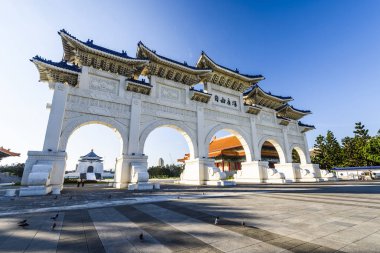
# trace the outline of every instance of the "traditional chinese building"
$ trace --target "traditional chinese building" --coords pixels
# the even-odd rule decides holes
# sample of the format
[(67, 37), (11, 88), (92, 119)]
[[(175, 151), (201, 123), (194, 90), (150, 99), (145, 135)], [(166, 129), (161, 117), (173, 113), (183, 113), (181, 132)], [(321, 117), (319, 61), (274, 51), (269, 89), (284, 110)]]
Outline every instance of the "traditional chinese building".
[(80, 178), (87, 179), (100, 179), (102, 178), (103, 170), (103, 162), (102, 157), (96, 155), (92, 149), (87, 155), (81, 156), (79, 160), (76, 169), (76, 173), (80, 174)]
[[(210, 143), (208, 157), (215, 160), (215, 166), (223, 171), (235, 171), (241, 169), (241, 163), (246, 161), (244, 148), (236, 136), (232, 135), (227, 136), (218, 138), (214, 137)], [(268, 161), (270, 168), (274, 168), (274, 164), (279, 162), (279, 157), (277, 152), (274, 146), (269, 142), (265, 142), (262, 148), (262, 152), (261, 156), (263, 161)], [(179, 162), (185, 163), (185, 161), (189, 159), (189, 154), (185, 154), (183, 158), (176, 160)]]
[(0, 161), (4, 158), (12, 156), (20, 156), (20, 153), (16, 153), (9, 150), (11, 149), (6, 149), (2, 147), (0, 147)]

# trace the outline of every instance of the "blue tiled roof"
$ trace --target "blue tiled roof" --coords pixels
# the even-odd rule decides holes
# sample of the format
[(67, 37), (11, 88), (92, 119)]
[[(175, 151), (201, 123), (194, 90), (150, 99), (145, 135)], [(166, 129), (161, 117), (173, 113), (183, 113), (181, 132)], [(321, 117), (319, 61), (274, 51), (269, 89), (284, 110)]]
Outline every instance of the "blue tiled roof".
[(201, 54), (207, 56), (213, 63), (221, 68), (225, 69), (229, 71), (233, 72), (242, 76), (244, 76), (248, 78), (264, 78), (264, 76), (260, 75), (255, 75), (241, 74), (238, 69), (233, 70), (229, 68), (216, 63), (217, 62), (214, 62), (203, 50)]
[(68, 33), (66, 30), (63, 29), (59, 31), (58, 34), (63, 33), (69, 36), (73, 39), (91, 48), (110, 54), (127, 59), (134, 59), (136, 58), (129, 57), (125, 51), (119, 52), (102, 47), (93, 43), (93, 40), (87, 40), (87, 42), (82, 41), (78, 39), (74, 36)]
[(153, 86), (149, 83), (146, 83), (144, 79), (142, 80), (128, 79), (126, 80), (132, 82), (136, 83), (150, 87), (151, 87)]
[(50, 60), (47, 60), (37, 55), (31, 59), (29, 60), (33, 62), (35, 60), (40, 61), (53, 66), (65, 69), (72, 71), (74, 71), (80, 73), (81, 71), (81, 70), (78, 66), (74, 65), (70, 65), (65, 61), (58, 62), (54, 62)]
[(81, 158), (99, 158), (99, 159), (103, 157), (100, 157), (93, 152), (93, 150), (91, 150), (91, 152), (84, 156), (81, 156)]
[(311, 111), (309, 110), (303, 110), (297, 109), (292, 106), (288, 105), (290, 104), (286, 104), (276, 109), (278, 111), (279, 111), (289, 106), (289, 107), (298, 112), (303, 113), (311, 113)]
[(290, 119), (280, 116), (275, 116), (279, 119), (281, 119), (285, 120), (290, 121)]
[(182, 63), (171, 59), (158, 54), (157, 54), (155, 50), (152, 50), (140, 41), (139, 40), (138, 46), (142, 45), (143, 46), (160, 58), (167, 61), (172, 62), (172, 63), (180, 65), (185, 67), (188, 68), (195, 70), (211, 70), (209, 69), (200, 69), (196, 67), (188, 65), (186, 62)]
[(206, 92), (202, 89), (197, 89), (193, 87), (190, 87), (189, 90), (192, 91), (193, 91), (201, 93), (208, 95), (210, 95), (211, 97), (212, 94)]
[(290, 106), (293, 110), (303, 113), (311, 113), (311, 111), (309, 110), (303, 110), (297, 109), (292, 106)]
[(314, 127), (316, 126), (312, 125), (305, 124), (300, 121), (299, 120), (298, 125), (303, 127), (316, 128)]
[(261, 89), (258, 85), (259, 84), (255, 84), (249, 88), (245, 91), (244, 92), (243, 94), (244, 96), (249, 94), (253, 89), (258, 88), (260, 89), (265, 93), (271, 96), (281, 99), (285, 100), (292, 99), (292, 97), (290, 96), (280, 96), (271, 94), (271, 92), (266, 92)]

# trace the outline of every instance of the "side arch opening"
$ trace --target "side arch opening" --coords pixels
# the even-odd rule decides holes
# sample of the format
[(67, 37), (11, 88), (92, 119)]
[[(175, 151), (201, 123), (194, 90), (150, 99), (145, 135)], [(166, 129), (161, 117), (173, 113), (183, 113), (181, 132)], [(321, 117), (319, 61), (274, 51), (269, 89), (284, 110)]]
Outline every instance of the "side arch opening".
[(292, 154), (292, 161), (293, 163), (297, 163), (306, 164), (307, 162), (306, 156), (305, 153), (301, 147), (297, 146), (293, 146), (291, 150)]
[(274, 164), (279, 163), (284, 163), (286, 162), (285, 155), (283, 149), (279, 143), (279, 142), (274, 139), (270, 138), (264, 138), (260, 143), (260, 156), (262, 161), (268, 161), (269, 166), (270, 168), (274, 168)]

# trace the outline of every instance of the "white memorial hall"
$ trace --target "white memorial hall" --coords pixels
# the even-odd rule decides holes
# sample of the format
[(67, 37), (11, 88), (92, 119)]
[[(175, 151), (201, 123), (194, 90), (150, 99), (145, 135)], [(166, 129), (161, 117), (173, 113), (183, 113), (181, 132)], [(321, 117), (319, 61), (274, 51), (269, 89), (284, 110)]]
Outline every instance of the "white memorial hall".
[[(259, 86), (259, 82), (265, 78), (260, 75), (247, 75), (220, 65), (203, 52), (194, 66), (172, 60), (158, 54), (139, 41), (135, 58), (128, 56), (126, 52), (117, 52), (94, 44), (92, 40), (81, 41), (64, 30), (58, 32), (62, 40), (64, 56), (62, 61), (56, 62), (44, 59), (38, 56), (31, 59), (37, 68), (40, 76), (40, 81), (48, 83), (50, 89), (54, 90), (44, 144), (41, 151), (29, 151), (22, 180), (21, 196), (52, 194), (59, 194), (62, 189), (67, 157), (66, 148), (71, 135), (80, 127), (90, 124), (102, 124), (114, 130), (120, 138), (122, 144), (116, 167), (114, 187), (143, 190), (152, 188), (156, 185), (149, 182), (149, 176), (147, 170), (147, 157), (143, 152), (146, 139), (153, 130), (160, 127), (174, 128), (184, 136), (189, 147), (190, 155), (180, 179), (181, 184), (225, 186), (241, 182), (264, 183), (313, 182), (332, 179), (332, 175), (325, 171), (320, 170), (318, 164), (311, 164), (305, 132), (315, 128), (299, 121), (311, 111), (299, 110), (290, 105), (292, 98), (274, 95), (265, 91)], [(237, 136), (243, 147), (246, 158), (232, 180), (226, 180), (226, 174), (216, 167), (213, 159), (208, 158), (209, 143), (219, 130), (225, 130)], [(265, 142), (271, 143), (278, 153), (279, 161), (272, 169), (268, 165), (268, 161), (261, 160), (261, 150)], [(300, 163), (294, 163), (291, 156), (294, 149), (300, 157)]]

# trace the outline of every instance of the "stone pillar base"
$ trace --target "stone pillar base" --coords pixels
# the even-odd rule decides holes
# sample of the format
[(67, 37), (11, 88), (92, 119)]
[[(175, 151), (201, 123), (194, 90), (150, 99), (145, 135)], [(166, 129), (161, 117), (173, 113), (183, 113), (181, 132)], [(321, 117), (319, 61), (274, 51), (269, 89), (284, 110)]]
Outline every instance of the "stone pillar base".
[(28, 158), (26, 162), (21, 184), (28, 187), (22, 187), (20, 190), (20, 196), (44, 195), (49, 194), (53, 190), (55, 194), (59, 194), (63, 187), (64, 175), (65, 168), (66, 164), (66, 152), (38, 151), (28, 151)]
[(219, 169), (215, 167), (215, 163), (214, 159), (202, 158), (197, 158), (192, 160), (187, 160), (185, 163), (185, 168), (181, 175), (180, 184), (195, 185), (202, 185), (225, 186), (232, 186), (236, 184), (234, 181), (225, 180), (226, 174)]
[(234, 178), (236, 182), (250, 183), (262, 183), (266, 181), (267, 175), (266, 169), (268, 166), (268, 162), (262, 161), (253, 161), (251, 162), (245, 162), (241, 163), (242, 169), (238, 171), (237, 172), (234, 176)]
[(182, 179), (178, 181), (179, 184), (188, 185), (203, 185), (203, 182), (198, 180), (184, 180)]
[(129, 183), (128, 186), (128, 190), (153, 190), (154, 188), (154, 184), (152, 183), (147, 182), (143, 183)]
[(275, 168), (276, 170), (284, 175), (286, 184), (287, 183), (296, 182), (301, 178), (300, 168), (300, 165), (297, 163), (278, 163), (280, 164), (275, 164)]
[(118, 188), (126, 188), (129, 190), (146, 190), (159, 189), (159, 183), (149, 183), (149, 175), (147, 171), (147, 161), (148, 157), (140, 155), (124, 155), (117, 159), (116, 171), (115, 176), (115, 182), (113, 183), (113, 187)]
[(286, 183), (286, 179), (282, 178), (269, 178), (265, 180), (265, 183), (272, 184), (284, 184)]
[(249, 183), (285, 183), (285, 179), (283, 174), (279, 173), (276, 169), (268, 168), (268, 161), (254, 161), (242, 163), (242, 169), (236, 173), (235, 178), (236, 182)]
[(225, 180), (220, 180), (216, 181), (205, 181), (205, 185), (214, 186), (220, 186), (218, 187), (225, 186), (235, 186), (236, 184), (236, 182), (235, 181)]
[(113, 187), (118, 189), (127, 188), (128, 186), (128, 184), (126, 183), (121, 183), (115, 182), (111, 184), (112, 187), (113, 185)]
[(21, 187), (20, 190), (19, 196), (32, 196), (45, 195), (49, 194), (52, 190), (52, 187), (50, 186), (30, 186), (26, 187)]

